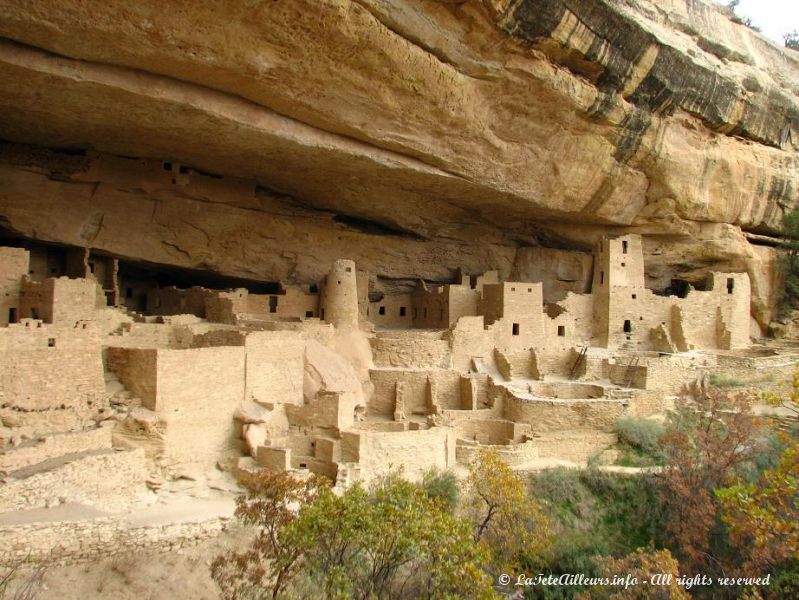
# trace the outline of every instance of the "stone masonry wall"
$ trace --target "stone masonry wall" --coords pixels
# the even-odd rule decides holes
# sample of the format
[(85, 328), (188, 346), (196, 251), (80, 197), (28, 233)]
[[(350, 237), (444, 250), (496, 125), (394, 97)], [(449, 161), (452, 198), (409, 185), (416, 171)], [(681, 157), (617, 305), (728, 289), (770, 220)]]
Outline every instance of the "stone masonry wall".
[(192, 465), (206, 467), (214, 465), (224, 451), (230, 447), (236, 435), (233, 419), (234, 411), (244, 398), (245, 372), (245, 347), (215, 347), (180, 350), (157, 350), (157, 410), (166, 423), (163, 460), (165, 464), (174, 467)]
[(116, 518), (103, 518), (83, 521), (47, 522), (16, 526), (0, 527), (0, 539), (4, 540), (0, 548), (0, 565), (13, 565), (22, 561), (52, 565), (72, 564), (143, 551), (154, 551), (159, 552), (174, 551), (222, 533), (228, 526), (229, 518), (216, 518), (200, 521), (132, 527)]
[(147, 474), (144, 449), (120, 451), (104, 451), (79, 455), (66, 464), (56, 464), (49, 470), (45, 466), (38, 466), (30, 476), (19, 479), (12, 477), (0, 488), (0, 512), (47, 507), (67, 502), (75, 502), (113, 510), (127, 507), (136, 496), (145, 491), (144, 481)]

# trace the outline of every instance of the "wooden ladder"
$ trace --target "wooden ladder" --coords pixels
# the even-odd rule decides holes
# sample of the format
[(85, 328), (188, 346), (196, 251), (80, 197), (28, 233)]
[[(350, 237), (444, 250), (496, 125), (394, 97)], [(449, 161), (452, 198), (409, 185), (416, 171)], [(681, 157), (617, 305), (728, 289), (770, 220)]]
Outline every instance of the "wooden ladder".
[(584, 361), (587, 354), (588, 346), (583, 346), (574, 364), (573, 365), (569, 374), (569, 380), (574, 379), (580, 364)]
[(638, 366), (640, 361), (638, 356), (634, 356), (630, 361), (627, 366), (625, 375), (625, 379), (626, 383), (625, 387), (630, 388), (634, 377), (634, 373), (633, 369)]

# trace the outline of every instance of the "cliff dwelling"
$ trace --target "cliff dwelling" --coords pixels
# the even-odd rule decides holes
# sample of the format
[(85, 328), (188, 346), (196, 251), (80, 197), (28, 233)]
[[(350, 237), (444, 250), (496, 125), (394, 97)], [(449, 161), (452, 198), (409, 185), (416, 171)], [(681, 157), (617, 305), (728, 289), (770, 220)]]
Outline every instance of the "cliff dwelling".
[(784, 310), (785, 217), (799, 206), (799, 52), (776, 46), (707, 0), (655, 2), (285, 0), (217, 8), (212, 1), (171, 8), (148, 2), (0, 2), (0, 455), (0, 565), (52, 563), (63, 568), (130, 553), (178, 551), (230, 534), (245, 481), (264, 473), (287, 473), (302, 481), (324, 476), (338, 496), (397, 472), (413, 483), (442, 471), (463, 482), (482, 452), (490, 452), (520, 478), (562, 466), (579, 472), (598, 465), (625, 476), (645, 471), (618, 462), (620, 421), (664, 422), (682, 399), (706, 392), (711, 379), (786, 377), (799, 361), (799, 320)]

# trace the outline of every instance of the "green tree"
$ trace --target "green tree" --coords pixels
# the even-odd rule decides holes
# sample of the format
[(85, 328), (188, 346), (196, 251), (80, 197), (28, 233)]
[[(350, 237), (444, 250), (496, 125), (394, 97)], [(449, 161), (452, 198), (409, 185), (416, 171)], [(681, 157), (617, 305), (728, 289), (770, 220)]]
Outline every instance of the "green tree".
[(781, 246), (784, 251), (782, 259), (782, 268), (785, 284), (780, 304), (782, 311), (786, 312), (799, 307), (799, 209), (784, 214), (782, 231), (783, 239)]
[(795, 30), (793, 32), (787, 33), (783, 35), (784, 43), (785, 47), (789, 49), (795, 50), (799, 50), (799, 32)]
[[(256, 525), (258, 532), (252, 545), (244, 552), (225, 555), (215, 561), (211, 571), (226, 598), (238, 600), (254, 598), (295, 598), (306, 597), (374, 599), (391, 598), (495, 598), (491, 580), (482, 567), (489, 555), (484, 546), (474, 540), (470, 524), (452, 515), (441, 500), (432, 498), (420, 487), (393, 473), (367, 491), (358, 483), (339, 495), (320, 482), (292, 483), (290, 473), (256, 475), (257, 485), (251, 485), (236, 512), (246, 523)], [(290, 505), (289, 516), (281, 510)]]
[(518, 572), (521, 564), (536, 564), (538, 557), (544, 557), (550, 552), (553, 540), (552, 526), (540, 503), (528, 496), (524, 483), (494, 451), (481, 450), (469, 468), (469, 476), (467, 480), (467, 502), (466, 509), (473, 526), (475, 540), (484, 542), (491, 551), (491, 570), (496, 574)]
[(788, 439), (788, 445), (781, 455), (780, 462), (775, 468), (766, 470), (755, 483), (749, 484), (738, 478), (733, 486), (715, 490), (723, 510), (722, 520), (729, 526), (732, 539), (746, 560), (745, 567), (751, 570), (760, 570), (776, 567), (788, 561), (799, 561), (799, 441)]

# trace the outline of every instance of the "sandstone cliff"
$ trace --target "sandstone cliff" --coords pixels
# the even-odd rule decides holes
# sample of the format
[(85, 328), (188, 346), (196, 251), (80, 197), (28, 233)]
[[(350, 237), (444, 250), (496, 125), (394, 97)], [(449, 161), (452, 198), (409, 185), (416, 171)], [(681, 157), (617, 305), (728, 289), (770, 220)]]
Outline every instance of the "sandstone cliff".
[(585, 251), (602, 233), (643, 233), (651, 286), (664, 289), (677, 277), (698, 283), (709, 269), (748, 270), (753, 281), (753, 315), (763, 327), (771, 317), (774, 251), (771, 247), (784, 210), (799, 205), (799, 53), (786, 51), (729, 18), (708, 0), (306, 0), (157, 2), (0, 0), (0, 139), (0, 227), (11, 235), (91, 248), (146, 263), (207, 270), (250, 279), (314, 281), (333, 257), (351, 257), (389, 289), (417, 277), (441, 281), (453, 278), (456, 269), (525, 274), (529, 246)]

